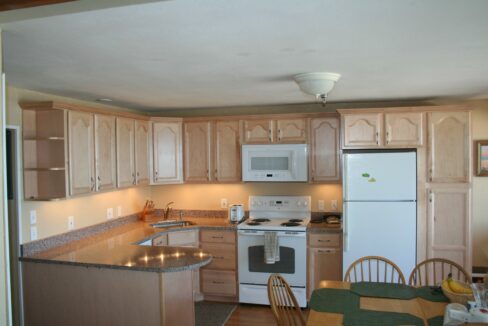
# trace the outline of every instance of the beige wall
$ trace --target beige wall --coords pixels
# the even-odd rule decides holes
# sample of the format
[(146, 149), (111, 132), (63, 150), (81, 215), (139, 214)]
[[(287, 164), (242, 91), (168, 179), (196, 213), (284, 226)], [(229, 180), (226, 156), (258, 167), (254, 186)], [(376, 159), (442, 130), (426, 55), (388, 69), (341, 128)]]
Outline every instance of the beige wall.
[[(473, 217), (472, 221), (473, 239), (473, 266), (488, 266), (488, 177), (473, 177)], [(488, 140), (488, 101), (479, 104), (472, 114), (472, 124), (473, 140)]]
[[(97, 194), (98, 195), (80, 197), (66, 200), (50, 202), (21, 201), (21, 214), (22, 244), (31, 241), (30, 236), (30, 220), (29, 216), (32, 209), (37, 211), (37, 225), (39, 239), (60, 233), (67, 232), (68, 216), (74, 216), (75, 224), (75, 229), (106, 221), (106, 210), (111, 207), (114, 208), (114, 216), (117, 212), (116, 207), (120, 205), (122, 208), (122, 215), (132, 214), (141, 210), (144, 204), (145, 200), (150, 198), (150, 187), (142, 187)], [(100, 105), (96, 103), (89, 103), (11, 87), (7, 88), (7, 125), (21, 126), (21, 110), (17, 103), (21, 101), (59, 100), (67, 103), (84, 104), (111, 109), (119, 109), (111, 107)], [(24, 174), (20, 173), (21, 180)]]
[(317, 200), (322, 199), (326, 201), (326, 210), (331, 210), (330, 204), (330, 200), (337, 199), (339, 210), (342, 210), (342, 189), (340, 185), (312, 185), (301, 183), (244, 183), (242, 184), (186, 185), (173, 185), (153, 186), (152, 193), (152, 197), (157, 207), (162, 207), (170, 201), (174, 201), (173, 207), (177, 208), (194, 209), (201, 209), (220, 210), (220, 198), (226, 198), (229, 204), (235, 204), (240, 203), (244, 204), (247, 211), (248, 199), (249, 195), (312, 195), (312, 210), (317, 212)]

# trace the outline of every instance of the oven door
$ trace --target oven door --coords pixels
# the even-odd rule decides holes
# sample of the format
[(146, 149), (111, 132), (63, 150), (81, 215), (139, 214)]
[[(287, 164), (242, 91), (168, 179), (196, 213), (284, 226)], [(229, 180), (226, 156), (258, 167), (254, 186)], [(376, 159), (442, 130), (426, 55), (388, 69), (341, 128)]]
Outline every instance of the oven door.
[(266, 285), (271, 274), (278, 273), (282, 275), (291, 286), (302, 287), (306, 287), (306, 232), (286, 231), (277, 231), (280, 253), (280, 260), (272, 264), (265, 263), (264, 250), (264, 231), (256, 230), (238, 230), (239, 283), (244, 284)]

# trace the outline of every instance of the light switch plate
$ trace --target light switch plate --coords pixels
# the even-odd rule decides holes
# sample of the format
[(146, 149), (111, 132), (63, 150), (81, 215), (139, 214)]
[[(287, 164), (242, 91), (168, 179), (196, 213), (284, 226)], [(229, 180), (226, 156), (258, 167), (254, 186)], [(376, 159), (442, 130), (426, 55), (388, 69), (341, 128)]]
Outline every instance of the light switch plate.
[(222, 198), (221, 201), (221, 208), (227, 208), (228, 206), (228, 202), (226, 198)]
[(37, 223), (37, 211), (35, 210), (31, 210), (30, 213), (30, 224), (33, 225)]
[(36, 240), (37, 240), (38, 237), (37, 228), (36, 226), (31, 226), (30, 229), (30, 235), (31, 241)]
[(335, 200), (331, 200), (331, 210), (333, 211), (337, 211), (338, 205), (337, 200), (333, 199)]
[(318, 200), (318, 211), (324, 211), (325, 209), (325, 204), (324, 200)]
[(120, 205), (118, 206), (117, 207), (117, 217), (121, 217), (122, 215), (122, 206)]
[(73, 230), (75, 227), (74, 216), (68, 216), (68, 230)]
[(107, 208), (107, 212), (106, 213), (107, 219), (112, 219), (114, 217), (113, 212), (113, 208)]

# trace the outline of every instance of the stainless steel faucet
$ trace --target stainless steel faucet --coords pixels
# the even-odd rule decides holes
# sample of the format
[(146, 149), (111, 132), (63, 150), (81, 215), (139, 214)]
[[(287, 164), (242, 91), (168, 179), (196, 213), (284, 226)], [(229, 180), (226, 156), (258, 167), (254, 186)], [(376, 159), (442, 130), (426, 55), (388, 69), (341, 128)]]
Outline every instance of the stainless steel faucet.
[(168, 203), (167, 203), (165, 207), (165, 209), (163, 213), (163, 219), (166, 220), (168, 219), (170, 211), (171, 211), (171, 207), (170, 206), (175, 203), (172, 201)]

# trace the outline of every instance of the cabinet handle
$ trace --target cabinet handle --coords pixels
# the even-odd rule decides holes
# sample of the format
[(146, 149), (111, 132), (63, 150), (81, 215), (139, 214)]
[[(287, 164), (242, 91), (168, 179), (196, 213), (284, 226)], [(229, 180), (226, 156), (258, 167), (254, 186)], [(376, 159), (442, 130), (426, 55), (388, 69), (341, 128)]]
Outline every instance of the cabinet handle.
[(95, 181), (93, 177), (90, 177), (91, 182), (91, 186), (90, 191), (94, 191), (95, 189)]
[(278, 129), (278, 141), (281, 141), (281, 137), (282, 137), (281, 133), (281, 129)]
[(432, 166), (429, 170), (429, 181), (432, 182), (433, 178), (432, 173), (432, 169), (433, 171)]
[(155, 175), (157, 176), (158, 175), (158, 171), (154, 171)]
[(389, 144), (390, 140), (389, 133), (387, 130), (386, 135), (386, 143)]
[(210, 238), (215, 239), (222, 239), (225, 237), (221, 236), (213, 236)]
[(218, 180), (217, 176), (218, 172), (217, 168), (216, 170), (215, 168), (214, 175), (214, 179), (217, 180)]
[(210, 180), (210, 172), (208, 168), (206, 171), (207, 176), (207, 180)]
[(213, 284), (224, 284), (224, 282), (222, 281), (212, 281)]
[(136, 185), (136, 180), (135, 173), (133, 173), (132, 172), (133, 182), (132, 181), (133, 185)]
[(269, 135), (269, 142), (272, 142), (272, 133), (270, 129), (268, 133)]
[(376, 135), (376, 143), (378, 146), (379, 142), (379, 133), (377, 130)]
[(332, 253), (335, 251), (331, 250), (325, 250), (319, 249), (318, 252), (321, 253)]
[(330, 239), (326, 240), (323, 240), (319, 239), (318, 242), (331, 242), (331, 240)]

